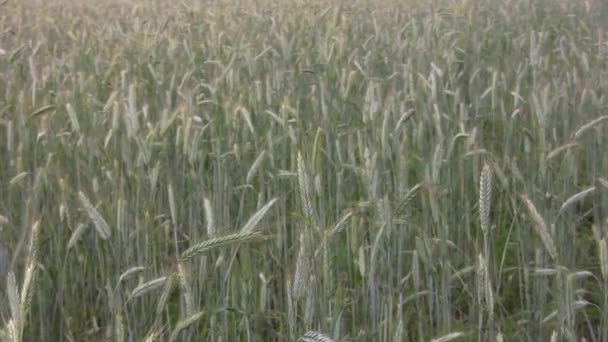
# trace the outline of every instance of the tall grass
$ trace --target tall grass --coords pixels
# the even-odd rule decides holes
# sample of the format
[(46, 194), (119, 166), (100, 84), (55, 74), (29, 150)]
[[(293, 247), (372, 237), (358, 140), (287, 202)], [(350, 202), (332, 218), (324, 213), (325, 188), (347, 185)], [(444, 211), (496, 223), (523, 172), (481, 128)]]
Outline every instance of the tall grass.
[(575, 340), (608, 341), (608, 155), (603, 151), (608, 144), (608, 59), (605, 9), (601, 3), (521, 0), (499, 1), (282, 1), (278, 0), (160, 1), (7, 1), (0, 3), (0, 236), (12, 256), (2, 312), (3, 338), (11, 340), (224, 341), (330, 341)]

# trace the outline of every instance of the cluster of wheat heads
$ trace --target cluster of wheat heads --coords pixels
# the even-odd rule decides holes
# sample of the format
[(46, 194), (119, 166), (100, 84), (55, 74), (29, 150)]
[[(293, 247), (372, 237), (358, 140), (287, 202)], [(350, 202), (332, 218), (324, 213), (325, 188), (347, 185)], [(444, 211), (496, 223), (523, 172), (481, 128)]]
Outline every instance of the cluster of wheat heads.
[[(187, 1), (63, 0), (0, 0), (0, 224), (0, 240), (13, 255), (6, 283), (2, 338), (11, 340), (312, 341), (595, 340), (608, 340), (608, 155), (602, 151), (607, 142), (608, 39), (598, 13), (582, 2), (554, 0), (319, 1), (247, 0)], [(37, 253), (27, 252), (32, 224), (40, 218)]]
[(29, 244), (24, 265), (23, 278), (20, 288), (18, 287), (14, 270), (8, 270), (6, 277), (6, 293), (10, 310), (9, 318), (6, 324), (0, 331), (0, 338), (13, 342), (19, 342), (24, 341), (24, 331), (27, 325), (27, 320), (31, 307), (34, 290), (35, 290), (34, 283), (37, 273), (39, 253), (39, 249), (40, 221), (36, 221), (31, 227), (29, 239)]

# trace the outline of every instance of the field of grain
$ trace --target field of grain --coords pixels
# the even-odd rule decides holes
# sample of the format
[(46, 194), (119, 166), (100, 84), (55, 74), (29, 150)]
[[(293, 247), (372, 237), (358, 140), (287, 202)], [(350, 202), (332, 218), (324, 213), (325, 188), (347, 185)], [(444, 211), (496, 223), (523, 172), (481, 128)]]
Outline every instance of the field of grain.
[(396, 0), (209, 0), (205, 1), (83, 0), (3, 0), (0, 9), (0, 271), (0, 341), (439, 341), (608, 341), (608, 115), (608, 6), (593, 1), (471, 0), (400, 1)]

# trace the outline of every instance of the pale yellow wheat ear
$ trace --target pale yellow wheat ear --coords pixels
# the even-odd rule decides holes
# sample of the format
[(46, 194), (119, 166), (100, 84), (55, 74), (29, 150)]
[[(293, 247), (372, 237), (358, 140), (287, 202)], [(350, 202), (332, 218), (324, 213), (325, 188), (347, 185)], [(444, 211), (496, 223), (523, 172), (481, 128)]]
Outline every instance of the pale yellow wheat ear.
[(453, 332), (446, 335), (432, 339), (431, 342), (447, 342), (455, 340), (460, 338), (464, 336), (466, 334), (463, 332)]
[(7, 280), (6, 289), (9, 303), (10, 313), (11, 317), (7, 325), (8, 333), (11, 341), (21, 341), (22, 324), (22, 320), (19, 299), (19, 293), (15, 276), (13, 272), (10, 270), (7, 276)]
[(262, 219), (273, 205), (277, 202), (278, 198), (274, 198), (267, 203), (267, 204), (262, 207), (255, 213), (254, 213), (241, 229), (240, 232), (246, 234), (252, 233)]
[(537, 209), (533, 203), (526, 195), (522, 195), (521, 197), (528, 211), (530, 217), (534, 223), (534, 227), (542, 242), (544, 247), (554, 261), (557, 260), (558, 254), (553, 240), (546, 226), (545, 221), (539, 213)]
[(263, 240), (264, 236), (258, 232), (240, 232), (238, 233), (230, 234), (209, 239), (193, 246), (184, 251), (181, 256), (181, 260), (187, 260), (217, 248), (229, 245), (234, 245), (254, 241)]
[(204, 207), (205, 219), (207, 223), (206, 227), (208, 236), (210, 237), (214, 237), (216, 233), (216, 230), (214, 216), (212, 207), (211, 202), (208, 198), (204, 198)]
[(191, 287), (189, 278), (185, 266), (183, 262), (177, 262), (177, 273), (179, 284), (181, 289), (182, 295), (185, 305), (187, 315), (193, 315), (195, 311), (193, 292)]
[(298, 339), (298, 341), (307, 342), (333, 342), (335, 341), (331, 338), (321, 333), (313, 331), (307, 331), (303, 336)]
[(603, 238), (598, 241), (599, 252), (600, 264), (600, 268), (603, 280), (608, 283), (608, 248), (605, 237)]
[(574, 141), (580, 139), (583, 135), (594, 127), (608, 120), (608, 115), (604, 115), (602, 116), (597, 118), (583, 125), (574, 133), (573, 137)]
[(175, 286), (176, 282), (176, 274), (172, 273), (171, 275), (167, 276), (162, 284), (162, 290), (157, 302), (156, 311), (157, 318), (161, 317), (171, 294)]
[(606, 190), (608, 190), (608, 180), (605, 179), (601, 177), (598, 177), (596, 180), (597, 184), (602, 187)]
[(297, 301), (306, 291), (308, 284), (310, 272), (309, 257), (309, 246), (310, 240), (307, 229), (310, 227), (309, 224), (313, 224), (318, 230), (318, 227), (315, 222), (314, 210), (310, 199), (311, 193), (310, 185), (304, 162), (301, 153), (297, 153), (297, 170), (300, 196), (302, 204), (302, 209), (307, 221), (304, 227), (304, 231), (300, 232), (299, 241), (299, 247), (296, 261), (296, 265), (292, 281), (292, 298)]
[(108, 224), (97, 210), (91, 203), (87, 197), (83, 192), (79, 192), (78, 195), (81, 203), (94, 225), (96, 230), (101, 238), (105, 240), (111, 236), (111, 232), (110, 228)]
[(560, 340), (557, 331), (553, 330), (551, 334), (550, 341), (551, 342), (558, 342)]
[(349, 210), (343, 215), (341, 219), (336, 222), (330, 229), (329, 232), (329, 236), (335, 235), (335, 234), (339, 233), (345, 229), (347, 221), (351, 218), (353, 214), (353, 210)]
[(156, 342), (161, 339), (160, 338), (162, 334), (163, 333), (159, 330), (155, 329), (151, 329), (144, 339), (142, 340), (145, 342)]
[(195, 323), (201, 319), (204, 313), (204, 312), (200, 311), (189, 316), (184, 319), (177, 322), (176, 326), (170, 335), (169, 342), (179, 341), (179, 335), (182, 331)]
[(297, 170), (300, 195), (303, 211), (306, 219), (311, 221), (316, 224), (314, 213), (314, 211), (311, 200), (311, 187), (310, 183), (303, 158), (300, 152), (298, 152), (297, 159)]
[(168, 283), (173, 284), (172, 280), (173, 280), (171, 276), (163, 276), (149, 281), (137, 286), (132, 292), (128, 300), (142, 296), (161, 287), (166, 286)]
[(597, 188), (595, 186), (591, 186), (571, 196), (564, 202), (560, 208), (559, 213), (560, 214), (561, 214), (574, 204), (581, 201), (582, 200), (595, 192)]
[(309, 270), (308, 259), (308, 249), (306, 235), (304, 232), (300, 232), (299, 247), (293, 279), (292, 297), (297, 301), (304, 293), (308, 285)]
[(485, 164), (482, 171), (480, 180), (479, 201), (479, 208), (480, 222), (482, 230), (484, 235), (489, 233), (490, 227), (490, 208), (492, 188), (492, 172), (490, 166), (487, 164)]
[(14, 273), (10, 270), (7, 277), (7, 292), (11, 316), (7, 326), (8, 333), (10, 337), (10, 342), (19, 342), (23, 340), (23, 333), (25, 326), (25, 321), (30, 309), (33, 290), (33, 285), (36, 273), (36, 267), (38, 251), (40, 225), (40, 221), (36, 221), (32, 227), (25, 272), (21, 291), (19, 291)]
[(406, 209), (416, 196), (422, 186), (422, 183), (419, 183), (415, 185), (405, 194), (403, 199), (395, 211), (395, 212), (398, 216), (400, 214)]

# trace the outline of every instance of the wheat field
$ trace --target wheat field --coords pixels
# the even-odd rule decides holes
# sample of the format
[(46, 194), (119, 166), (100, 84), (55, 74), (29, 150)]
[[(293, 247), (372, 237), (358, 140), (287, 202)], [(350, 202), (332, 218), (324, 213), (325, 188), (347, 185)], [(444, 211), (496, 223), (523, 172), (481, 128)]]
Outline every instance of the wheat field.
[(595, 1), (507, 0), (405, 0), (209, 0), (205, 1), (83, 0), (5, 0), (0, 3), (0, 267), (0, 341), (436, 341), (608, 341), (608, 152), (608, 6)]

